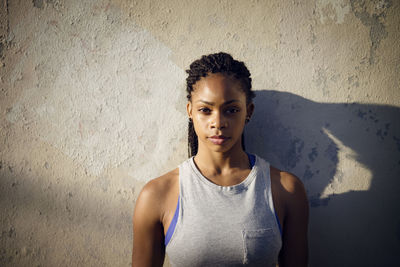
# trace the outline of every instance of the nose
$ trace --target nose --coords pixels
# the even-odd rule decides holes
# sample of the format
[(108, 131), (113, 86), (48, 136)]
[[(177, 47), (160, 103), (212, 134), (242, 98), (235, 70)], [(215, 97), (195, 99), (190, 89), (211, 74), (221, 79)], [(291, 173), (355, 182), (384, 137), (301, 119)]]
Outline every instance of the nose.
[(228, 125), (227, 126), (227, 121), (221, 112), (216, 112), (213, 117), (212, 115), (211, 121), (211, 128), (215, 128), (220, 129), (226, 128)]

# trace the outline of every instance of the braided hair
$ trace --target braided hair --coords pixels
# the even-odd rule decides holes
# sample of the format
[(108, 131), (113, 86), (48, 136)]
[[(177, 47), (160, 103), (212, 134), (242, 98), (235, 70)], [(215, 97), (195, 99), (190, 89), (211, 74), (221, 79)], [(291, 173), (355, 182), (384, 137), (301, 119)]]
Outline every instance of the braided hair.
[[(242, 85), (241, 87), (246, 95), (246, 101), (248, 105), (255, 96), (255, 93), (251, 89), (251, 74), (243, 62), (235, 60), (231, 55), (223, 52), (212, 54), (204, 55), (199, 59), (194, 61), (186, 71), (188, 75), (186, 80), (187, 84), (186, 91), (187, 89), (187, 98), (190, 102), (193, 90), (193, 85), (203, 77), (205, 77), (212, 73), (221, 73), (237, 79)], [(189, 118), (188, 129), (188, 151), (189, 157), (196, 155), (198, 151), (198, 138), (195, 132), (193, 121)], [(241, 141), (243, 150), (245, 149), (244, 144), (244, 134), (242, 134)]]

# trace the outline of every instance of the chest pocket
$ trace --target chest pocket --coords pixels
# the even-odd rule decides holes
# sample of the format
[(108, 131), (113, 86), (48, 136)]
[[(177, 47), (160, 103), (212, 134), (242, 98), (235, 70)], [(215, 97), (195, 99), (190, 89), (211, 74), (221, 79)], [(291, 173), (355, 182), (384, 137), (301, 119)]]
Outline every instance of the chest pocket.
[(250, 230), (242, 230), (244, 249), (243, 264), (250, 266), (276, 266), (278, 256), (280, 248), (279, 241), (275, 233), (270, 227), (266, 229)]

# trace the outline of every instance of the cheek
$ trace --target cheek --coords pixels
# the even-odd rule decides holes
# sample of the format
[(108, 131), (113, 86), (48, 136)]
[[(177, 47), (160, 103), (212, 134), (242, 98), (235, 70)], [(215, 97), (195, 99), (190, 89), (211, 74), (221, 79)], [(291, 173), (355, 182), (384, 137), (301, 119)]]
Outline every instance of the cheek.
[(207, 118), (206, 118), (203, 116), (199, 115), (195, 115), (193, 118), (193, 122), (196, 132), (200, 132), (204, 131), (205, 128), (207, 128), (208, 122)]
[(197, 134), (199, 134), (205, 126), (207, 124), (204, 122), (204, 118), (202, 118), (202, 116), (198, 114), (193, 114), (193, 122), (194, 128)]
[(195, 124), (196, 123), (200, 125), (201, 125), (205, 124), (209, 122), (210, 119), (211, 121), (211, 116), (208, 116), (203, 114), (199, 112), (197, 112), (193, 114), (193, 119)]

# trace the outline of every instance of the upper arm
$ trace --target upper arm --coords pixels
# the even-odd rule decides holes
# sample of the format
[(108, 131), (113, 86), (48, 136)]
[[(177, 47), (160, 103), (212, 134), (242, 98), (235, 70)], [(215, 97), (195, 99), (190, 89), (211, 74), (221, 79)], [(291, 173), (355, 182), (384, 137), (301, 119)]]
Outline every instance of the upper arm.
[(295, 176), (286, 172), (281, 179), (282, 184), (286, 191), (285, 198), (285, 211), (283, 233), (283, 246), (280, 254), (279, 265), (280, 267), (295, 266), (307, 266), (308, 258), (308, 219), (309, 211), (308, 202), (305, 189), (301, 181)]
[(133, 232), (134, 240), (133, 244), (132, 265), (137, 267), (148, 266), (162, 266), (163, 264), (165, 254), (164, 237), (162, 224), (160, 219), (161, 217), (161, 209), (160, 207), (161, 203), (160, 195), (157, 191), (157, 185), (152, 181), (145, 185), (138, 198), (136, 204), (133, 219)]

